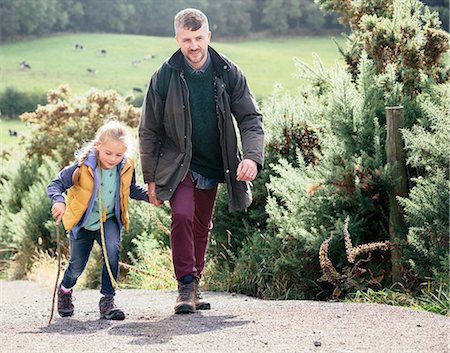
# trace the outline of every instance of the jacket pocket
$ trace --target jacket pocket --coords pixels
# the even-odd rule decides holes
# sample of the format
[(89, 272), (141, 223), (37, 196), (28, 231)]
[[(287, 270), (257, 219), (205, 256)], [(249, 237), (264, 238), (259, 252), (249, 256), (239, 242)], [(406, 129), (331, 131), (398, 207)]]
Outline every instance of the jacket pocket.
[(167, 151), (165, 152), (161, 152), (158, 161), (155, 174), (155, 179), (158, 186), (165, 186), (169, 184), (173, 176), (179, 168), (184, 158), (184, 154), (176, 152)]

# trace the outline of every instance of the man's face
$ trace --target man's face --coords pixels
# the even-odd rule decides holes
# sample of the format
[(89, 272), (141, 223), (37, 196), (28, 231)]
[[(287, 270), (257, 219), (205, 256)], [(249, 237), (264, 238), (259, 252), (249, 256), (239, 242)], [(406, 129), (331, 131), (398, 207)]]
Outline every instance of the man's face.
[(181, 50), (183, 54), (188, 61), (191, 66), (196, 69), (200, 69), (205, 63), (207, 59), (207, 49), (210, 42), (211, 32), (206, 30), (205, 26), (203, 26), (196, 31), (192, 31), (188, 29), (179, 29), (177, 34), (176, 39)]

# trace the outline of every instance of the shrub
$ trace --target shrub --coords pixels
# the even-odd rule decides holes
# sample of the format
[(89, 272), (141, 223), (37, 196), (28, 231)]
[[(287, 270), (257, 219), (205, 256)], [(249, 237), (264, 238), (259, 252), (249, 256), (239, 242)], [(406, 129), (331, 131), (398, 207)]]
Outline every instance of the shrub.
[[(383, 116), (377, 117), (383, 97), (381, 90), (374, 82), (372, 61), (365, 59), (363, 73), (355, 84), (342, 68), (333, 72), (328, 81), (322, 81), (323, 86), (316, 91), (317, 95), (304, 95), (296, 98), (284, 97), (278, 92), (268, 103), (269, 110), (266, 127), (268, 131), (267, 151), (271, 161), (267, 186), (268, 194), (265, 210), (268, 217), (264, 228), (250, 230), (250, 235), (240, 252), (233, 252), (235, 267), (231, 266), (230, 287), (239, 288), (249, 294), (274, 298), (315, 298), (322, 289), (315, 283), (321, 274), (318, 258), (319, 245), (331, 235), (336, 234), (332, 253), (333, 263), (342, 266), (346, 258), (342, 240), (342, 224), (347, 214), (351, 214), (353, 222), (351, 232), (356, 243), (384, 240), (386, 223), (382, 213), (386, 206), (386, 193), (388, 174), (383, 168), (384, 154), (380, 142), (384, 136), (380, 126)], [(296, 149), (292, 140), (302, 142)], [(295, 132), (295, 136), (286, 132)]]
[(137, 256), (136, 244), (132, 240), (139, 238), (148, 237), (152, 242), (156, 242), (160, 248), (168, 248), (170, 243), (169, 234), (167, 234), (167, 229), (170, 228), (170, 216), (169, 209), (166, 207), (157, 208), (146, 203), (130, 200), (129, 205), (129, 217), (130, 219), (128, 231), (123, 231), (122, 236), (122, 259), (127, 262), (129, 262), (129, 255)]
[(23, 206), (23, 198), (26, 196), (32, 185), (38, 181), (40, 177), (38, 171), (41, 164), (37, 157), (31, 157), (20, 162), (17, 170), (10, 178), (9, 182), (4, 180), (5, 185), (2, 186), (3, 196), (1, 199), (2, 204), (11, 212), (16, 213), (20, 211)]
[[(55, 253), (56, 245), (56, 230), (51, 215), (51, 206), (46, 191), (47, 185), (57, 174), (60, 168), (72, 162), (74, 152), (86, 142), (92, 139), (99, 126), (107, 119), (114, 117), (124, 122), (131, 127), (136, 127), (139, 119), (139, 110), (128, 104), (126, 100), (113, 91), (90, 90), (85, 96), (72, 97), (68, 88), (62, 85), (58, 90), (48, 92), (48, 105), (37, 108), (36, 112), (21, 115), (22, 119), (32, 123), (35, 127), (27, 147), (28, 157), (21, 162), (15, 175), (2, 178), (0, 205), (5, 220), (0, 229), (0, 242), (14, 251), (13, 276), (21, 278), (30, 270), (35, 254), (44, 252)], [(123, 241), (122, 260), (126, 263), (136, 259), (140, 260), (142, 255), (132, 239), (139, 239), (143, 244), (146, 237), (165, 248), (169, 245), (168, 239), (157, 219), (167, 226), (169, 214), (167, 208), (153, 209), (141, 203), (131, 201), (129, 210), (130, 214), (130, 229), (123, 232)], [(93, 255), (94, 259), (86, 271), (87, 284), (91, 286), (98, 286), (101, 258), (101, 254), (96, 251)], [(67, 236), (62, 239), (64, 256), (69, 253)]]
[(66, 86), (60, 86), (56, 91), (50, 90), (47, 95), (48, 104), (40, 107), (34, 112), (21, 115), (21, 119), (32, 124), (35, 128), (27, 148), (28, 155), (49, 156), (58, 160), (60, 167), (66, 166), (73, 161), (74, 152), (83, 146), (83, 144), (93, 139), (96, 131), (106, 120), (113, 117), (123, 122), (130, 127), (137, 127), (140, 115), (140, 111), (126, 102), (116, 91), (101, 91), (93, 89), (83, 96), (71, 96), (70, 89)]
[[(1, 229), (0, 239), (9, 247), (14, 248), (14, 265), (12, 277), (21, 279), (30, 270), (34, 260), (34, 256), (37, 252), (49, 249), (56, 248), (56, 238), (51, 213), (51, 206), (46, 191), (48, 181), (56, 174), (57, 166), (48, 159), (43, 159), (40, 165), (37, 161), (37, 157), (30, 160), (24, 159), (16, 174), (12, 179), (1, 186), (2, 190), (10, 190), (2, 196), (2, 216), (5, 220)], [(29, 185), (17, 181), (21, 179), (22, 171)], [(11, 200), (20, 200), (19, 206)], [(24, 172), (27, 166), (32, 173)]]
[(161, 248), (159, 243), (151, 236), (146, 231), (132, 240), (135, 248), (134, 253), (128, 253), (133, 266), (126, 266), (129, 270), (129, 285), (137, 288), (157, 290), (164, 289), (168, 289), (172, 290), (176, 289), (176, 282), (174, 278), (172, 262), (170, 250), (166, 248)]
[(12, 118), (18, 118), (22, 114), (26, 112), (30, 112), (36, 110), (38, 105), (42, 105), (46, 103), (46, 95), (44, 94), (22, 92), (13, 87), (7, 87), (0, 95), (0, 115), (5, 117)]
[[(408, 163), (413, 168), (421, 171), (421, 175), (412, 179), (413, 185), (408, 197), (399, 199), (405, 210), (405, 217), (409, 227), (407, 238), (408, 257), (412, 267), (421, 280), (432, 277), (436, 274), (448, 275), (449, 213), (448, 190), (450, 189), (449, 170), (450, 160), (448, 146), (450, 119), (448, 112), (448, 107), (450, 103), (450, 94), (447, 89), (442, 91), (436, 90), (428, 94), (424, 94), (420, 98), (424, 114), (421, 119), (422, 124), (403, 131), (407, 143), (406, 150)], [(442, 261), (445, 257), (448, 261)]]
[[(348, 66), (325, 72), (319, 63), (314, 69), (298, 63), (303, 75), (311, 81), (312, 85), (295, 97), (277, 96), (266, 115), (267, 149), (273, 162), (268, 188), (265, 228), (253, 230), (243, 236), (243, 244), (238, 252), (224, 241), (222, 255), (230, 260), (230, 266), (224, 267), (215, 257), (211, 268), (228, 268), (230, 275), (213, 275), (213, 284), (222, 282), (227, 287), (242, 290), (249, 294), (274, 298), (291, 297), (303, 298), (326, 297), (332, 293), (329, 285), (316, 283), (322, 273), (318, 264), (319, 247), (324, 240), (331, 238), (330, 258), (341, 274), (346, 272), (346, 259), (342, 232), (344, 219), (349, 215), (352, 220), (350, 232), (355, 245), (386, 241), (388, 237), (388, 193), (394, 188), (390, 167), (386, 166), (385, 143), (385, 107), (389, 105), (404, 105), (405, 127), (423, 124), (426, 107), (420, 104), (420, 97), (435, 87), (448, 81), (449, 68), (442, 59), (448, 47), (448, 35), (440, 29), (436, 15), (430, 13), (419, 1), (369, 2), (340, 2), (331, 0), (320, 3), (343, 14), (343, 21), (351, 23), (354, 33), (350, 34), (348, 50), (342, 51)], [(378, 288), (389, 284), (390, 260), (382, 253), (376, 253), (366, 265), (373, 275), (364, 278), (366, 286)], [(312, 157), (296, 150), (294, 142), (313, 145)], [(431, 219), (441, 201), (437, 201), (427, 219)], [(434, 101), (435, 106), (447, 110), (448, 104)], [(440, 183), (442, 200), (449, 188)], [(434, 47), (433, 55), (428, 57), (423, 48)], [(434, 164), (447, 152), (441, 152), (441, 156), (431, 155)], [(395, 245), (405, 250), (406, 238)], [(415, 139), (414, 146), (426, 145)], [(294, 139), (290, 132), (295, 132), (298, 136)], [(288, 125), (296, 120), (302, 123)], [(279, 146), (283, 140), (289, 144)], [(418, 67), (415, 60), (422, 60)], [(300, 136), (305, 132), (306, 139)]]
[[(351, 25), (352, 32), (348, 39), (348, 45), (346, 49), (340, 48), (349, 70), (355, 78), (359, 71), (358, 64), (362, 51), (367, 51), (369, 58), (375, 62), (377, 74), (385, 74), (391, 71), (396, 83), (402, 86), (401, 95), (411, 101), (426, 88), (430, 79), (439, 84), (443, 84), (450, 79), (450, 69), (443, 59), (449, 48), (449, 34), (440, 28), (441, 23), (437, 12), (433, 12), (419, 0), (405, 1), (370, 0), (366, 1), (317, 0), (322, 9), (328, 12), (334, 11), (340, 15), (340, 22)], [(390, 91), (388, 86), (385, 93)]]

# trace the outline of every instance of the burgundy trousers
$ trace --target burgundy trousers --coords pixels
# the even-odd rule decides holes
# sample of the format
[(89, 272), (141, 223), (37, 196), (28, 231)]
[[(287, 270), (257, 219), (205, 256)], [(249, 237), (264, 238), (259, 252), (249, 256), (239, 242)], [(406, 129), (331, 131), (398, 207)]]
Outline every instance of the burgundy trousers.
[(197, 278), (201, 277), (205, 264), (205, 255), (207, 247), (209, 235), (212, 228), (212, 218), (217, 191), (217, 187), (209, 190), (202, 190), (195, 188), (189, 172), (186, 177), (178, 186), (170, 201), (171, 211), (171, 233), (170, 238), (173, 264), (177, 280), (186, 275), (192, 275)]

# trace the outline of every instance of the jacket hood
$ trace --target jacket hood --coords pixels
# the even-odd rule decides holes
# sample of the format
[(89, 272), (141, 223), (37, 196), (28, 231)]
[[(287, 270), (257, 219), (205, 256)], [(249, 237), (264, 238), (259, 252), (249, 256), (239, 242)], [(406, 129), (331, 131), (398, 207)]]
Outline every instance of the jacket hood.
[(83, 163), (84, 164), (90, 167), (91, 167), (92, 170), (95, 170), (97, 167), (97, 162), (96, 149), (94, 148), (92, 148), (87, 157)]

